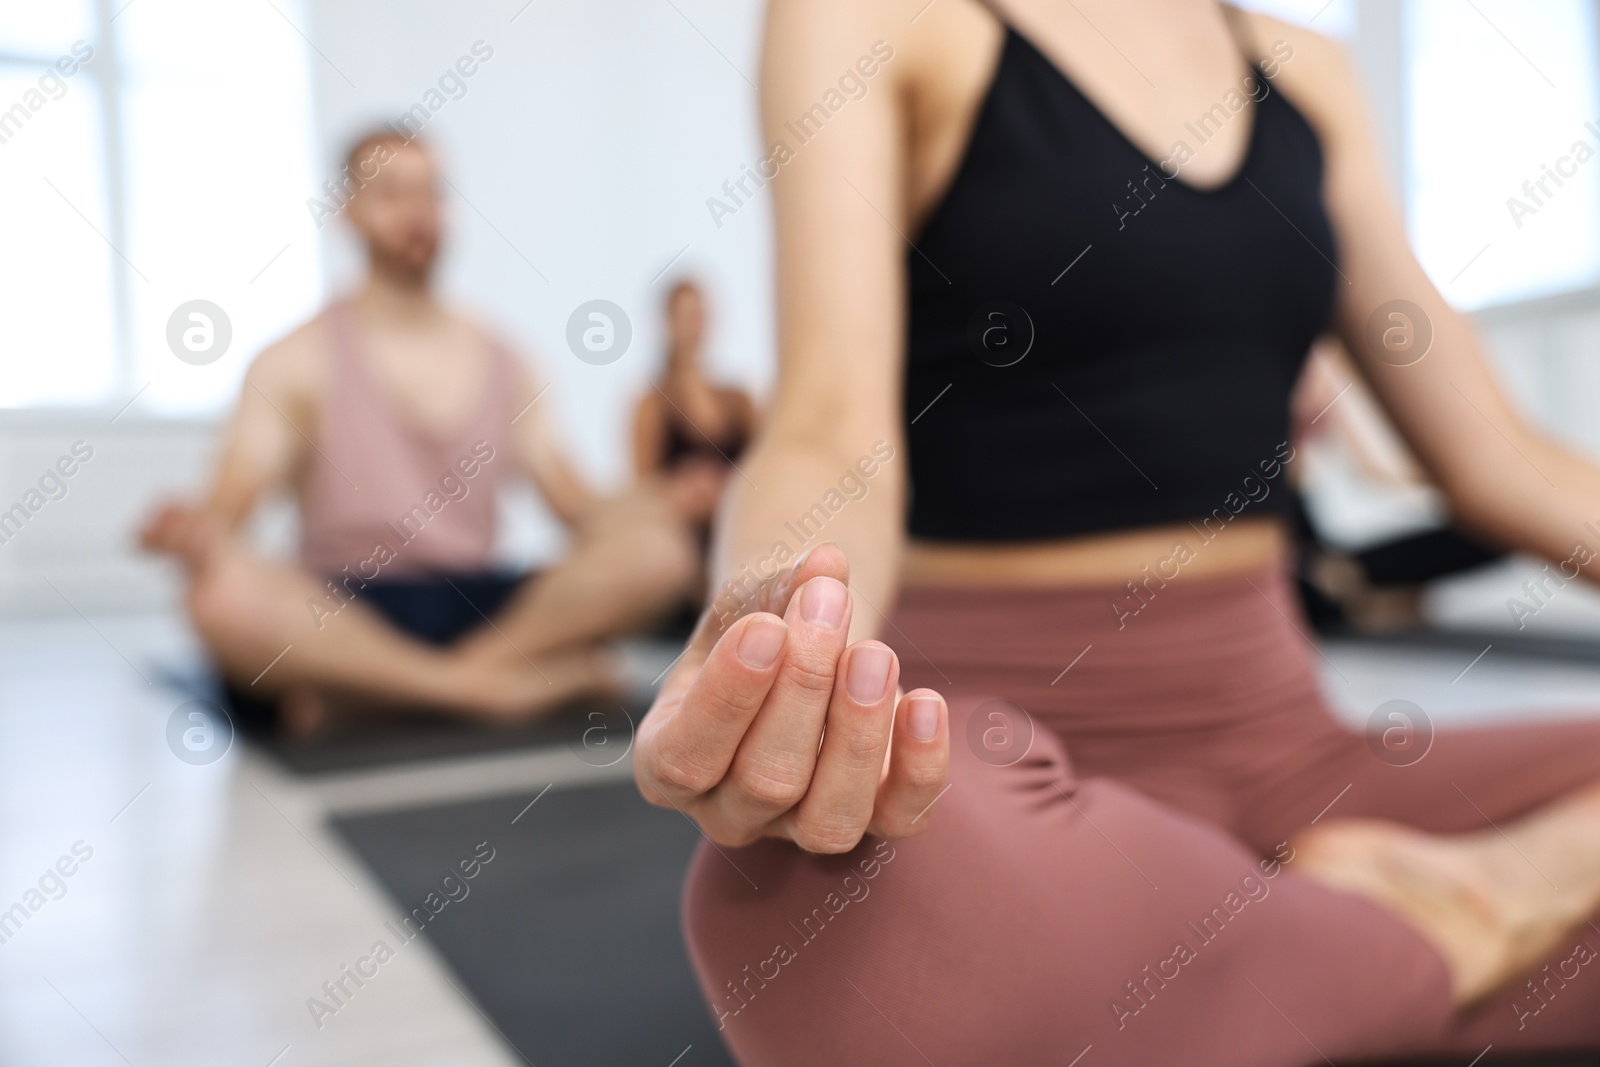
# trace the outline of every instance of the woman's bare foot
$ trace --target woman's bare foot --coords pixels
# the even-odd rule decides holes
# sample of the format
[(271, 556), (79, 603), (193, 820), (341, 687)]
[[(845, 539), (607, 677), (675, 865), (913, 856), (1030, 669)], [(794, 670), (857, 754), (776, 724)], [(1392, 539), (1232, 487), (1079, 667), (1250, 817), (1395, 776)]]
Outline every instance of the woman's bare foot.
[(1334, 888), (1368, 897), (1402, 916), (1435, 944), (1448, 963), (1458, 1007), (1473, 1004), (1512, 982), (1562, 946), (1562, 941), (1600, 909), (1600, 790), (1588, 790), (1496, 829), (1449, 836), (1427, 834), (1399, 824), (1375, 820), (1332, 821), (1294, 839), (1296, 871)]

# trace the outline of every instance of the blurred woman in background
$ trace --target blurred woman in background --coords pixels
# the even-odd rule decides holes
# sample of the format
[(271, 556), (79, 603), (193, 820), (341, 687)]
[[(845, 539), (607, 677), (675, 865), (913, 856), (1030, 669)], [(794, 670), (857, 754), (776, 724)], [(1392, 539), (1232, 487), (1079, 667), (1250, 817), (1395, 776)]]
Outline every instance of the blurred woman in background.
[(725, 481), (756, 429), (756, 406), (744, 390), (714, 383), (705, 376), (701, 358), (706, 328), (705, 299), (698, 284), (684, 279), (670, 289), (664, 310), (668, 345), (662, 375), (637, 404), (634, 417), (633, 448), (636, 475), (641, 481), (660, 475), (685, 486), (682, 499), (699, 501), (704, 507), (692, 517), (706, 530)]

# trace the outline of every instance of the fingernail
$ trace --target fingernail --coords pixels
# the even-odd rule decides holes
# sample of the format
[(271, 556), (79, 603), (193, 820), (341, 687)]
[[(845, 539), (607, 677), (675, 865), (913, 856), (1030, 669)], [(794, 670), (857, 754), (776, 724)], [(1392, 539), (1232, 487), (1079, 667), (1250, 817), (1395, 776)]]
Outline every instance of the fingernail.
[(937, 698), (926, 696), (912, 697), (910, 702), (909, 729), (913, 738), (918, 741), (928, 741), (933, 739), (937, 732), (939, 719), (939, 702)]
[(782, 649), (787, 629), (783, 624), (774, 620), (761, 620), (750, 625), (741, 637), (736, 651), (741, 660), (754, 669), (763, 670), (772, 666)]
[(801, 594), (801, 615), (807, 622), (829, 629), (837, 628), (842, 622), (846, 605), (847, 593), (843, 584), (834, 579), (825, 576), (816, 578), (807, 583)]
[(847, 679), (847, 689), (852, 699), (861, 704), (871, 704), (881, 700), (886, 691), (893, 654), (888, 648), (880, 645), (862, 645), (855, 648), (852, 654)]

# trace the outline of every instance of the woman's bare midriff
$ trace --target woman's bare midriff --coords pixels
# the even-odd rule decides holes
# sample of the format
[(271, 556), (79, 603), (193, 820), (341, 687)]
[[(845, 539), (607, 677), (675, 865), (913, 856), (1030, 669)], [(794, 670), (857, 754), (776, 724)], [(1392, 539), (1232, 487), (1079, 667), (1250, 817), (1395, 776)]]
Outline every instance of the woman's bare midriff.
[(1255, 570), (1279, 561), (1288, 550), (1289, 538), (1284, 523), (1274, 518), (1232, 520), (1225, 528), (1208, 530), (1184, 523), (1061, 540), (1012, 543), (1001, 545), (939, 542), (912, 540), (903, 555), (902, 580), (907, 585), (1094, 585), (1123, 582), (1137, 576), (1147, 564), (1153, 571), (1170, 574), (1174, 569), (1186, 577), (1218, 576)]

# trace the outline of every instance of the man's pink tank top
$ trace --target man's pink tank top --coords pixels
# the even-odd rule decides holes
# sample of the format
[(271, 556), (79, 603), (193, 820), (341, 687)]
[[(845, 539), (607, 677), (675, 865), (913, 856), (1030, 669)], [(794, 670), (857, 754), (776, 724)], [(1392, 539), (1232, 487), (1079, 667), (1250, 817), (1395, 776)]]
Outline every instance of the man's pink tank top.
[(496, 489), (513, 462), (510, 448), (512, 355), (500, 342), (492, 343), (490, 372), (481, 400), (459, 428), (439, 437), (408, 422), (406, 414), (369, 371), (352, 308), (341, 301), (325, 311), (333, 340), (327, 392), (323, 399), (316, 443), (300, 496), (300, 560), (316, 573), (332, 576), (348, 571), (365, 578), (479, 570), (490, 565), (496, 532)]

